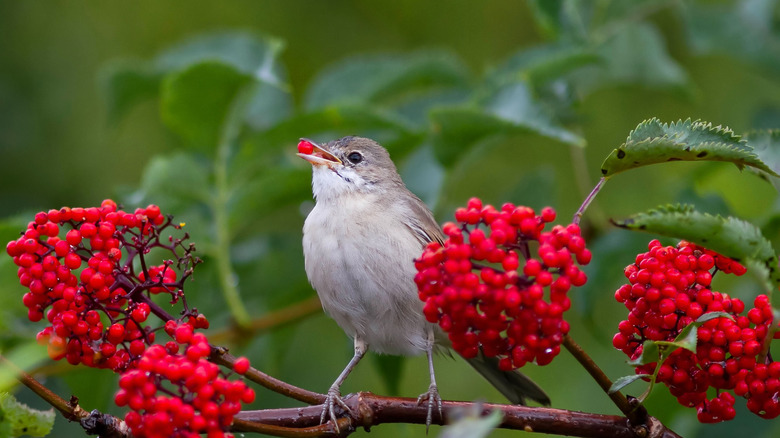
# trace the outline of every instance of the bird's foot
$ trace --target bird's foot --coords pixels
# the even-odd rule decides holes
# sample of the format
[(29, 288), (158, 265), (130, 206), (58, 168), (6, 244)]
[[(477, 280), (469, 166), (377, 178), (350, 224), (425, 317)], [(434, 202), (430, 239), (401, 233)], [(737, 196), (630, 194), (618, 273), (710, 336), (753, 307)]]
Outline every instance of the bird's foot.
[(327, 417), (329, 416), (329, 420), (333, 422), (336, 432), (339, 433), (339, 428), (334, 408), (337, 406), (344, 410), (350, 415), (352, 415), (352, 411), (341, 398), (340, 392), (338, 386), (331, 386), (327, 393), (326, 398), (323, 404), (323, 409), (321, 415), (320, 424), (325, 423)]
[(434, 406), (437, 408), (440, 420), (443, 420), (442, 407), (442, 400), (438, 392), (437, 385), (432, 382), (427, 392), (420, 395), (417, 400), (418, 406), (427, 400), (428, 408), (426, 423), (426, 434), (432, 422)]

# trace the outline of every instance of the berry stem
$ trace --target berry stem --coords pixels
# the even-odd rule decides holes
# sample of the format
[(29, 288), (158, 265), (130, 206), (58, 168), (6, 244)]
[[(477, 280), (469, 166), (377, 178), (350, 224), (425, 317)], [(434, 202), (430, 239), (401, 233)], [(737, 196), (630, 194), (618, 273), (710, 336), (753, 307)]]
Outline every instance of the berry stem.
[(573, 223), (578, 225), (586, 209), (587, 209), (603, 186), (606, 180), (603, 176), (592, 190), (587, 196), (579, 208), (574, 215), (572, 222)]
[(585, 351), (567, 334), (563, 340), (563, 345), (587, 371), (610, 398), (624, 415), (630, 420), (633, 425), (637, 426), (644, 423), (644, 419), (647, 417), (646, 412), (642, 406), (634, 407), (623, 394), (618, 391), (611, 393), (609, 391), (613, 383), (608, 377)]

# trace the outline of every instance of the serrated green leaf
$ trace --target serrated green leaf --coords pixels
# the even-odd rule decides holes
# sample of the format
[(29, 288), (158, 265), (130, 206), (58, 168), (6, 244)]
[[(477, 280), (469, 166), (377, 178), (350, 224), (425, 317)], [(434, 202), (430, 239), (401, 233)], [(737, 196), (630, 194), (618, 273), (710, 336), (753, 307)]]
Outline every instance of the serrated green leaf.
[(202, 150), (212, 149), (217, 146), (226, 116), (230, 113), (233, 102), (241, 89), (250, 82), (250, 77), (228, 65), (211, 61), (207, 61), (191, 66), (182, 71), (169, 76), (163, 82), (161, 96), (161, 117), (167, 126), (182, 137), (186, 143)]
[(766, 179), (774, 186), (776, 190), (780, 191), (780, 178), (777, 176), (780, 171), (780, 128), (774, 130), (752, 131), (745, 134), (745, 138), (759, 159), (769, 167), (775, 174), (758, 169), (753, 169), (757, 174)]
[(584, 146), (584, 139), (559, 125), (545, 108), (534, 98), (526, 85), (520, 81), (498, 89), (484, 104), (484, 108), (470, 107), (438, 108), (430, 111), (430, 117), (433, 124), (434, 138), (434, 151), (437, 158), (445, 167), (451, 167), (467, 150), (480, 141), (491, 136), (521, 133), (534, 133), (557, 140), (563, 143), (578, 146)]
[(628, 364), (634, 366), (644, 365), (658, 361), (660, 356), (660, 352), (657, 343), (653, 341), (645, 341), (642, 348), (642, 352), (640, 356), (632, 360), (627, 361)]
[(653, 376), (646, 374), (634, 374), (636, 375), (623, 376), (614, 381), (608, 391), (609, 395), (610, 394), (618, 392), (623, 388), (636, 381), (645, 378), (649, 378)]
[(439, 437), (442, 438), (480, 438), (487, 437), (501, 422), (503, 418), (502, 412), (498, 410), (494, 410), (486, 415), (482, 415), (480, 411), (475, 412), (471, 412), (467, 415), (446, 426)]
[(26, 435), (37, 437), (42, 437), (48, 435), (51, 431), (53, 427), (55, 418), (55, 413), (53, 408), (44, 411), (31, 408), (15, 399), (11, 394), (4, 392), (0, 392), (0, 437), (15, 437)]
[(669, 124), (664, 124), (654, 118), (640, 123), (629, 135), (625, 143), (610, 153), (601, 166), (601, 171), (604, 177), (608, 178), (620, 172), (647, 165), (673, 161), (721, 161), (733, 163), (739, 167), (750, 166), (777, 176), (756, 154), (748, 143), (733, 133), (730, 129), (704, 122), (687, 120)]
[(386, 355), (374, 355), (374, 367), (384, 383), (389, 395), (400, 395), (400, 384), (403, 372), (403, 366), (405, 362), (405, 358), (402, 356)]
[(748, 222), (731, 217), (714, 216), (696, 211), (690, 205), (668, 205), (634, 215), (624, 220), (612, 221), (616, 226), (687, 240), (749, 265), (765, 283), (768, 292), (774, 290), (780, 285), (780, 273), (776, 254), (771, 244), (762, 234), (759, 228)]
[(420, 51), (406, 54), (361, 56), (345, 59), (326, 69), (315, 78), (305, 97), (305, 108), (309, 111), (328, 106), (347, 104), (352, 105), (371, 104), (394, 104), (410, 96), (437, 89), (465, 86), (468, 79), (468, 71), (459, 59), (450, 53), (439, 51)]

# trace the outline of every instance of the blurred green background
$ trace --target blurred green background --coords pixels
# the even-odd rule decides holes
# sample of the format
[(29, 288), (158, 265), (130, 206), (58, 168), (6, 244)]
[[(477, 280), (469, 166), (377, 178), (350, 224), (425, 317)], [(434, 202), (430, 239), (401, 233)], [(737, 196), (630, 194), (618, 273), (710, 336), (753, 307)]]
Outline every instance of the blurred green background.
[[(238, 288), (253, 319), (314, 296), (306, 280), (300, 246), (301, 227), (311, 202), (308, 165), (293, 155), (298, 137), (326, 140), (349, 134), (375, 136), (389, 148), (407, 184), (433, 207), (440, 223), (451, 219), (453, 210), (474, 195), (488, 202), (554, 206), (565, 222), (598, 179), (600, 162), (642, 121), (655, 116), (665, 122), (691, 118), (728, 126), (737, 133), (780, 127), (780, 10), (772, 0), (682, 2), (645, 0), (439, 2), (399, 1), (233, 1), (41, 2), (0, 0), (0, 217), (4, 217), (0, 238), (12, 239), (36, 211), (68, 206), (91, 206), (110, 196), (131, 209), (153, 201), (186, 223), (205, 260), (188, 292), (217, 329), (228, 327), (231, 318), (221, 292), (227, 282)], [(756, 223), (777, 243), (777, 193), (771, 185), (726, 163), (677, 163), (643, 168), (613, 177), (583, 219), (595, 261), (588, 267), (589, 285), (573, 293), (572, 332), (613, 379), (633, 372), (610, 342), (625, 309), (612, 299), (623, 269), (652, 237), (613, 229), (606, 221), (669, 202), (690, 202), (703, 211), (737, 216)], [(304, 388), (324, 392), (351, 356), (351, 343), (330, 319), (320, 313), (231, 345), (232, 352), (249, 356), (257, 368)], [(174, 103), (203, 101), (199, 94), (181, 97), (174, 89), (190, 66), (215, 54), (203, 48), (214, 33), (260, 51), (273, 61), (267, 77), (253, 76), (239, 65), (242, 51), (225, 50), (226, 62), (252, 81), (249, 111), (232, 121), (237, 131), (220, 150), (209, 131), (192, 136), (207, 113), (202, 108), (178, 114)], [(618, 412), (565, 351), (549, 366), (523, 369), (549, 391), (555, 407), (605, 413)], [(648, 402), (649, 411), (684, 436), (777, 436), (780, 426), (749, 414), (740, 400), (737, 420), (726, 424), (699, 425), (692, 410), (682, 408), (660, 387)], [(78, 395), (84, 408), (121, 413), (111, 402), (116, 380), (110, 372), (58, 366), (44, 382), (63, 396)], [(423, 357), (405, 360), (397, 389), (388, 375), (373, 357), (360, 366), (343, 387), (344, 393), (362, 390), (416, 397), (428, 386)], [(10, 355), (42, 328), (26, 321), (13, 265), (1, 259), (0, 344)], [(444, 399), (503, 401), (463, 361), (441, 358), (435, 364)], [(750, 280), (715, 284), (750, 303), (758, 288)], [(424, 435), (424, 426), (380, 425), (370, 436)], [(256, 408), (296, 406), (294, 402), (259, 389)], [(235, 276), (218, 272), (213, 261), (227, 244)], [(221, 204), (228, 213), (229, 242), (214, 238)], [(81, 430), (59, 417), (52, 436), (72, 436)], [(173, 59), (190, 49), (208, 54), (187, 62)], [(228, 173), (228, 184), (220, 186), (214, 171), (221, 166)], [(23, 389), (16, 396), (37, 407), (45, 407)], [(223, 114), (216, 110), (213, 122), (223, 134)], [(206, 93), (213, 84), (205, 80), (192, 89)], [(228, 195), (227, 204), (214, 203), (214, 192)], [(496, 117), (507, 124), (491, 125), (485, 118)], [(518, 435), (497, 430), (495, 436)], [(220, 165), (219, 150), (228, 155)], [(30, 362), (31, 369), (47, 362)]]

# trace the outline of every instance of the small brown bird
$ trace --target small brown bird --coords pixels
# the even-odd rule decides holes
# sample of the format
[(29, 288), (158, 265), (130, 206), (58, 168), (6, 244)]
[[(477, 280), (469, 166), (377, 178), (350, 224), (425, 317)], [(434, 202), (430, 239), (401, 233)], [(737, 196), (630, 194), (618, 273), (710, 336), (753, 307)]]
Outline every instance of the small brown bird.
[[(340, 387), (351, 371), (369, 349), (378, 353), (410, 356), (427, 353), (431, 386), (418, 399), (418, 403), (428, 402), (427, 426), (431, 423), (435, 407), (441, 417), (442, 406), (435, 379), (432, 354), (435, 347), (448, 348), (450, 343), (446, 335), (437, 325), (427, 322), (414, 280), (415, 272), (414, 259), (420, 256), (425, 245), (432, 241), (444, 242), (444, 237), (431, 212), (423, 202), (406, 188), (387, 151), (372, 139), (349, 136), (320, 146), (310, 140), (301, 139), (307, 147), (297, 154), (312, 164), (312, 186), (316, 204), (305, 221), (303, 229), (303, 248), (308, 279), (318, 294), (325, 311), (354, 341), (354, 356), (329, 389), (322, 413), (321, 422), (328, 416), (335, 422), (334, 405), (350, 410), (340, 398)], [(526, 397), (548, 406), (550, 401), (544, 391), (522, 373), (500, 371), (496, 359), (479, 356), (467, 361), (514, 404), (525, 404)]]

